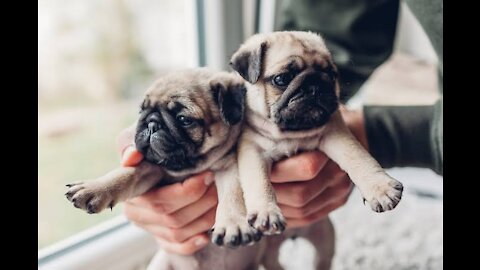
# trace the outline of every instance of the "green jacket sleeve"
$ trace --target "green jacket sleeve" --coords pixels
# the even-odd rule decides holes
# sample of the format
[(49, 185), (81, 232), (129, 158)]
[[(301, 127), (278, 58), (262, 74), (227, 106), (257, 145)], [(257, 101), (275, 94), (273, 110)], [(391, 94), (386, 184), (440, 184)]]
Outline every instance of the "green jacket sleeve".
[(440, 99), (435, 105), (429, 106), (364, 106), (365, 126), (370, 152), (379, 162), (384, 168), (409, 166), (416, 167), (424, 167), (432, 169), (437, 173), (443, 175), (443, 99)]
[(406, 2), (423, 27), (433, 46), (438, 58), (438, 78), (440, 97), (434, 106), (406, 106), (402, 107), (384, 106), (368, 106), (364, 108), (364, 112), (367, 137), (371, 154), (385, 167), (406, 166), (425, 167), (430, 168), (439, 174), (443, 175), (443, 4), (442, 0), (407, 0)]

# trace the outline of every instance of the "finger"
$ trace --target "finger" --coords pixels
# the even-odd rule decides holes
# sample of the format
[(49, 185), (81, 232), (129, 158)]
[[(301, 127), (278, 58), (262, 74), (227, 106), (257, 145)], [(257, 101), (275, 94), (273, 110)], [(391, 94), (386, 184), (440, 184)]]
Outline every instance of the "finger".
[(337, 202), (337, 201), (344, 202), (348, 199), (352, 184), (350, 184), (350, 181), (339, 181), (337, 185), (328, 188), (322, 193), (316, 197), (303, 207), (294, 207), (287, 205), (279, 204), (280, 209), (281, 207), (282, 212), (286, 218), (303, 218), (308, 216), (324, 208), (328, 205)]
[(172, 229), (167, 227), (156, 225), (152, 225), (138, 226), (143, 228), (157, 237), (161, 238), (169, 242), (175, 242), (179, 243), (185, 241), (189, 238), (207, 231), (213, 227), (215, 220), (215, 215), (216, 209), (215, 207), (203, 215), (187, 225), (181, 228), (177, 229)]
[(346, 175), (333, 161), (329, 161), (324, 167), (319, 174), (310, 181), (273, 184), (276, 194), (278, 203), (295, 207), (300, 207), (306, 205), (324, 191), (324, 190), (333, 184), (331, 183), (337, 181)]
[(143, 159), (143, 155), (132, 145), (129, 145), (123, 152), (122, 156), (121, 165), (125, 167), (129, 167), (138, 165)]
[(136, 149), (134, 143), (135, 129), (135, 125), (133, 125), (120, 132), (116, 139), (117, 148), (121, 156), (121, 163), (123, 167), (132, 166), (136, 166), (143, 159), (143, 155)]
[(303, 227), (311, 224), (317, 221), (326, 217), (329, 213), (338, 208), (342, 206), (344, 204), (340, 201), (336, 202), (332, 202), (332, 203), (327, 205), (323, 208), (312, 214), (306, 217), (297, 219), (291, 218), (292, 219), (287, 218), (287, 226), (288, 228), (292, 228)]
[(190, 255), (201, 249), (209, 244), (209, 239), (206, 233), (193, 237), (181, 243), (169, 242), (161, 238), (157, 238), (157, 242), (159, 243), (160, 247), (164, 249), (169, 252), (185, 255)]
[(214, 177), (212, 172), (205, 172), (189, 178), (183, 182), (169, 185), (156, 189), (154, 189), (134, 199), (130, 200), (134, 204), (146, 206), (155, 207), (157, 211), (168, 213), (172, 213), (200, 199), (206, 192), (213, 182)]
[(318, 151), (314, 151), (312, 152), (306, 152), (292, 157), (278, 162), (274, 164), (272, 168), (271, 179), (272, 182), (277, 183), (290, 182), (294, 180), (297, 181), (302, 181), (309, 180), (316, 176), (326, 163), (329, 159), (326, 155)]
[(116, 139), (116, 143), (117, 149), (119, 153), (123, 153), (126, 148), (131, 145), (134, 145), (135, 128), (135, 124), (132, 124), (132, 125), (125, 129), (120, 132)]
[(170, 228), (176, 229), (181, 228), (202, 216), (210, 210), (216, 207), (217, 204), (216, 193), (215, 189), (211, 188), (208, 192), (208, 196), (204, 196), (199, 200), (171, 214), (161, 213), (157, 212), (155, 208), (147, 207), (141, 207), (133, 205), (130, 205), (124, 209), (125, 215), (134, 222), (145, 226), (150, 225), (159, 225)]

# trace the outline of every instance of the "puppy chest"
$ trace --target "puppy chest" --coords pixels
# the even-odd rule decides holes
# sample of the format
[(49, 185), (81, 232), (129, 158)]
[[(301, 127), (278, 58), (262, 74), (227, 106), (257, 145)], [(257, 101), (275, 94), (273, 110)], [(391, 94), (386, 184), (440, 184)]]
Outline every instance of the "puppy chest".
[(292, 140), (284, 140), (274, 143), (272, 143), (270, 149), (265, 149), (264, 156), (266, 158), (275, 161), (279, 160), (283, 158), (292, 156), (300, 152), (305, 151), (314, 150), (318, 149), (319, 139), (315, 138), (316, 139)]

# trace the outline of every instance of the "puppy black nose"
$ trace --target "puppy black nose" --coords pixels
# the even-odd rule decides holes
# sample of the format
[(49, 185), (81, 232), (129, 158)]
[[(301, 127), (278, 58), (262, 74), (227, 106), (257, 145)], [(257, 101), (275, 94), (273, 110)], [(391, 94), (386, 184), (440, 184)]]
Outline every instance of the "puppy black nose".
[(319, 89), (318, 85), (307, 85), (307, 86), (303, 88), (304, 93), (308, 95), (315, 95), (315, 94)]
[(302, 85), (301, 89), (304, 94), (310, 95), (314, 95), (320, 90), (321, 80), (317, 73), (313, 73), (308, 75), (307, 75), (302, 84)]
[(150, 134), (152, 134), (158, 130), (162, 128), (162, 120), (158, 112), (153, 112), (155, 113), (151, 113), (146, 119), (146, 121)]
[(148, 129), (150, 134), (152, 134), (156, 132), (159, 128), (159, 123), (154, 122), (150, 122), (149, 124), (148, 122)]

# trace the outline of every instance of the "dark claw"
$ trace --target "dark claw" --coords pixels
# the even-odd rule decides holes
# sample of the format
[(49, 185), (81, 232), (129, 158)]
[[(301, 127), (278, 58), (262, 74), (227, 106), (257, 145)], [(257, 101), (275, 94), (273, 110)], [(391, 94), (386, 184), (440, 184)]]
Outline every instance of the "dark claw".
[(83, 183), (81, 182), (77, 182), (79, 183), (74, 183), (66, 184), (66, 187), (70, 187), (68, 188), (78, 185)]
[(277, 223), (278, 222), (273, 222), (272, 225), (273, 229), (277, 231), (279, 227)]
[(92, 214), (96, 212), (95, 209), (95, 208), (92, 204), (88, 203), (90, 204), (87, 204), (87, 212), (88, 214)]
[(256, 243), (257, 242), (261, 239), (263, 234), (262, 233), (261, 231), (257, 230), (255, 234), (253, 235), (253, 239)]
[(111, 210), (112, 211), (113, 211), (113, 207), (114, 205), (113, 200), (109, 205), (109, 207)]
[(264, 230), (268, 230), (269, 228), (269, 221), (268, 216), (266, 219), (262, 221), (261, 226), (262, 229)]
[(243, 234), (242, 237), (242, 244), (245, 245), (249, 244), (252, 240), (253, 240), (251, 235), (247, 234)]
[(249, 225), (253, 226), (254, 223), (257, 217), (257, 214), (252, 214), (248, 217), (248, 221)]
[(80, 205), (79, 206), (76, 202), (76, 200), (71, 201), (73, 202), (74, 207), (79, 208), (81, 208)]
[(229, 244), (230, 247), (234, 247), (238, 246), (240, 242), (240, 238), (238, 236), (234, 235), (235, 236), (232, 236), (228, 244)]
[(283, 232), (285, 229), (285, 223), (283, 221), (279, 221), (278, 225), (279, 225), (280, 230), (279, 231)]
[(92, 214), (96, 212), (95, 210), (96, 210), (94, 206), (91, 202), (92, 198), (89, 198), (86, 202), (86, 209), (88, 214)]
[(223, 237), (225, 236), (221, 235), (215, 235), (213, 239), (212, 240), (214, 244), (215, 242), (215, 244), (220, 246), (223, 245)]
[(403, 191), (403, 185), (400, 183), (395, 183), (394, 187), (393, 185), (394, 189), (401, 191)]

